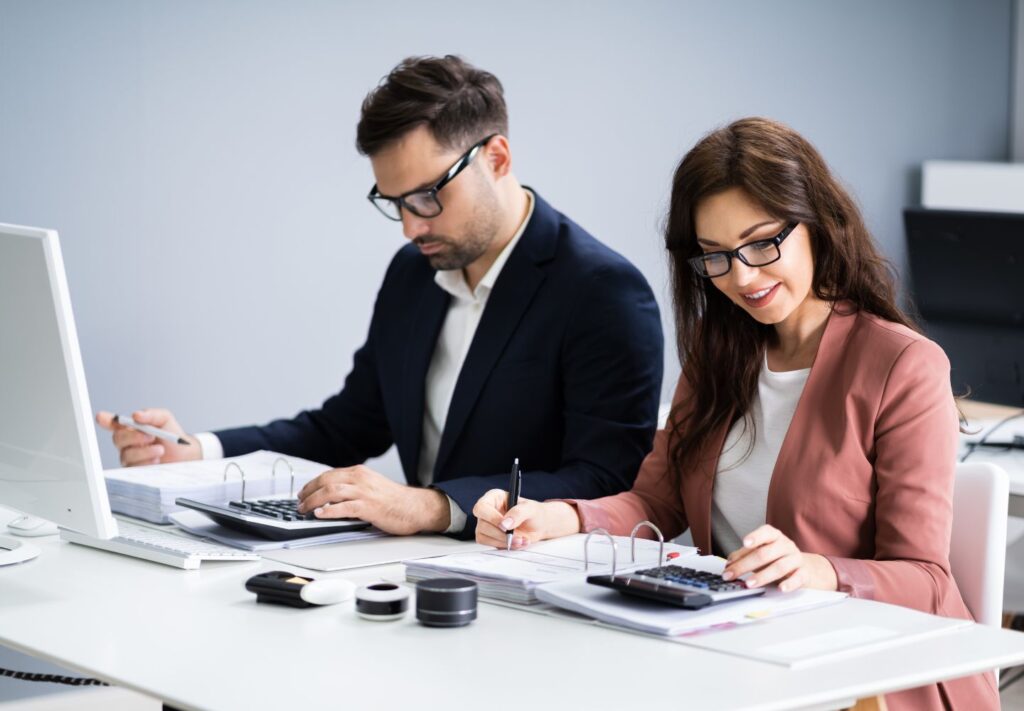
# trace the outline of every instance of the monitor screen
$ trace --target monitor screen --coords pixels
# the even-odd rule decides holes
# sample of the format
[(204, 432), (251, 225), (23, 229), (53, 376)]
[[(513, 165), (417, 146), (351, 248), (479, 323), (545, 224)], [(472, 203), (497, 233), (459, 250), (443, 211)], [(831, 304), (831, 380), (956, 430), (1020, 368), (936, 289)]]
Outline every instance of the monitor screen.
[(1024, 214), (959, 211), (910, 208), (904, 212), (913, 299), (923, 318), (927, 334), (944, 348), (951, 362), (954, 393), (969, 395), (972, 399), (1014, 406), (1024, 406)]

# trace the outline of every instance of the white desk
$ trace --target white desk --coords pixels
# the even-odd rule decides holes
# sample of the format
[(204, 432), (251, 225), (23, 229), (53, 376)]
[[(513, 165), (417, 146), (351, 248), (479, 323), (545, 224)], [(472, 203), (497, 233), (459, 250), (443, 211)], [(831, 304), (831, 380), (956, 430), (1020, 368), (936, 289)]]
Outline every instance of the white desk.
[[(626, 709), (653, 701), (663, 708), (758, 709), (822, 708), (861, 697), (1024, 662), (1024, 634), (978, 626), (851, 659), (797, 671), (564, 620), (481, 603), (478, 621), (462, 629), (433, 629), (417, 626), (412, 615), (397, 623), (367, 622), (356, 617), (350, 604), (305, 610), (258, 604), (242, 583), (255, 572), (285, 567), (275, 562), (216, 564), (189, 572), (46, 539), (41, 557), (19, 566), (0, 568), (0, 644), (165, 700), (182, 709), (234, 710), (239, 709), (450, 709), (457, 706), (533, 709), (561, 708)], [(344, 576), (361, 583), (403, 577), (401, 565), (351, 571)], [(11, 516), (0, 508), (0, 524)], [(497, 703), (508, 692), (510, 703)]]

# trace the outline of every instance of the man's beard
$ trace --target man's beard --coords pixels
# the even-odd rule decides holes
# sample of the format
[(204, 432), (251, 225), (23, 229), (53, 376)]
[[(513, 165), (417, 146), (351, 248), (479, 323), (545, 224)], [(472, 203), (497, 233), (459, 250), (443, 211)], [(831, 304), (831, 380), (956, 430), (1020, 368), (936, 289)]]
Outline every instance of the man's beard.
[(486, 192), (478, 200), (471, 218), (465, 227), (463, 239), (455, 240), (443, 235), (432, 234), (414, 239), (417, 246), (422, 244), (439, 243), (444, 245), (444, 249), (436, 254), (426, 256), (432, 268), (439, 271), (462, 269), (480, 258), (487, 250), (496, 238), (500, 222), (500, 215), (497, 200), (493, 193)]

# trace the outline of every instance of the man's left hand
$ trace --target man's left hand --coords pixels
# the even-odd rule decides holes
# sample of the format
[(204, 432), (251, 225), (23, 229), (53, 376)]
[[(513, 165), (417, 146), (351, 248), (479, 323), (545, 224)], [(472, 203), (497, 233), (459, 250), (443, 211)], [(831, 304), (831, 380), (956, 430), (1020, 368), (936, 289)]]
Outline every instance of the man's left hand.
[(396, 535), (407, 535), (423, 532), (444, 532), (450, 524), (450, 510), (447, 496), (438, 490), (412, 487), (395, 482), (366, 466), (357, 466), (331, 470), (320, 475), (306, 484), (298, 494), (300, 513), (313, 511), (317, 518), (325, 519), (340, 518), (357, 518), (368, 522), (385, 532)]

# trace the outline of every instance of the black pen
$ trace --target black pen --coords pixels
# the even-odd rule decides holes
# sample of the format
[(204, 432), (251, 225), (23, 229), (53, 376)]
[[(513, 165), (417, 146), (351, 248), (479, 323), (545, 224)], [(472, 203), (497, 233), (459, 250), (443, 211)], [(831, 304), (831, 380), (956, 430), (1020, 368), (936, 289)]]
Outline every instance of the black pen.
[[(510, 475), (510, 481), (508, 489), (508, 502), (506, 511), (510, 510), (517, 505), (521, 489), (521, 471), (518, 458), (515, 458), (512, 467)], [(511, 550), (512, 541), (514, 529), (506, 532), (507, 550)]]

